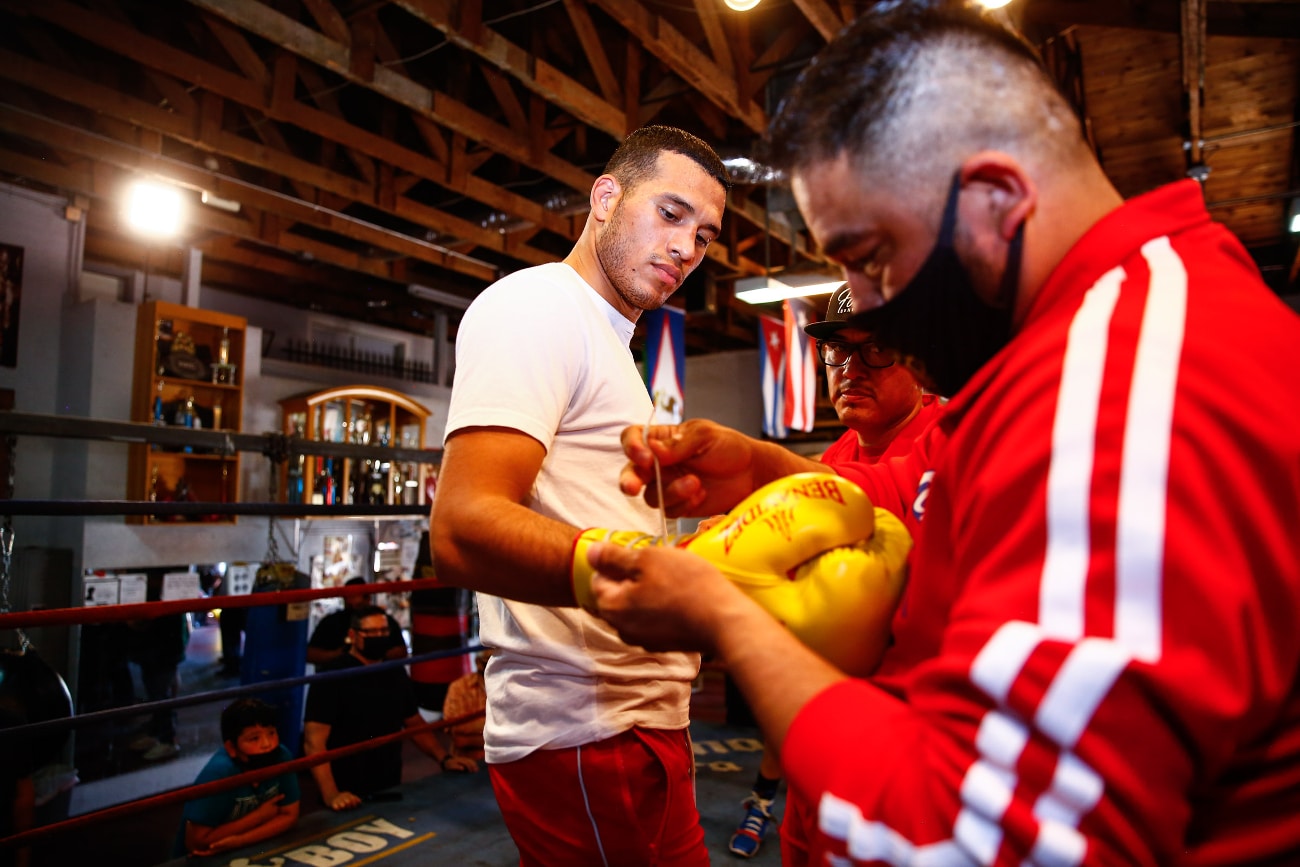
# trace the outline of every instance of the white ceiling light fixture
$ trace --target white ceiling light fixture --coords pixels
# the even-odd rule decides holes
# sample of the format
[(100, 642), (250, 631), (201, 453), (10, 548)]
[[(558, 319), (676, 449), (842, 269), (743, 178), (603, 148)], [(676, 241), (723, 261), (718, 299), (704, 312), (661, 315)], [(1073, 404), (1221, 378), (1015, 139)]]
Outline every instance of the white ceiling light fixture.
[(237, 213), (241, 210), (241, 205), (238, 201), (221, 197), (207, 190), (201, 191), (201, 200), (202, 204), (233, 213)]
[(828, 294), (834, 291), (844, 284), (844, 280), (825, 273), (814, 273), (788, 274), (741, 279), (736, 281), (734, 294), (737, 299), (752, 304), (760, 304), (774, 302), (796, 297), (807, 297)]
[(993, 10), (1002, 8), (1009, 4), (1011, 0), (977, 0), (978, 4), (986, 10)]
[(467, 308), (472, 300), (453, 293), (417, 284), (409, 284), (407, 288), (408, 294), (414, 297), (457, 309), (463, 310)]
[(760, 0), (724, 0), (726, 6), (732, 10), (744, 12), (752, 9), (757, 6)]
[(177, 187), (153, 181), (138, 181), (128, 189), (125, 213), (128, 224), (134, 229), (144, 235), (157, 238), (173, 237), (179, 233), (183, 216), (183, 202), (181, 190)]

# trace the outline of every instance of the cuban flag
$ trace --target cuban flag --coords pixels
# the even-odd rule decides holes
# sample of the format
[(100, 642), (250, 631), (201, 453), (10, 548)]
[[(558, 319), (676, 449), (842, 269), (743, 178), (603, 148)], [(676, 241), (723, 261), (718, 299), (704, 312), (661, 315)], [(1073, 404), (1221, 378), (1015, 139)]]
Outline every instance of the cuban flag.
[(786, 374), (784, 328), (782, 320), (759, 314), (759, 344), (761, 368), (761, 386), (764, 410), (762, 426), (763, 433), (771, 438), (784, 438), (788, 433), (785, 422), (785, 378)]
[(684, 309), (666, 306), (646, 314), (647, 329), (645, 366), (647, 386), (655, 407), (654, 424), (675, 424), (683, 421), (684, 405), (685, 352), (684, 341)]
[(804, 331), (804, 327), (814, 320), (816, 314), (812, 304), (802, 298), (792, 298), (783, 302), (786, 351), (785, 414), (784, 418), (786, 426), (793, 430), (810, 432), (814, 429), (817, 381), (813, 341)]

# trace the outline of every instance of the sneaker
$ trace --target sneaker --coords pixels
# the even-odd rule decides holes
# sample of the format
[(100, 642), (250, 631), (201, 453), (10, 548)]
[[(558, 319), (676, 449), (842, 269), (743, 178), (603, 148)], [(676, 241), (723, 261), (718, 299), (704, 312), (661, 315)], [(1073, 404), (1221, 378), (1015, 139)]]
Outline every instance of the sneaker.
[(148, 734), (142, 734), (132, 739), (128, 744), (128, 749), (138, 752), (144, 752), (154, 747), (159, 743), (156, 738)]
[(728, 847), (730, 852), (743, 858), (751, 858), (757, 855), (770, 824), (774, 821), (770, 812), (771, 800), (765, 800), (752, 796), (742, 803), (748, 811), (730, 840)]
[(158, 742), (144, 753), (142, 758), (147, 761), (158, 761), (172, 758), (179, 754), (180, 750), (178, 745), (174, 743), (162, 742)]

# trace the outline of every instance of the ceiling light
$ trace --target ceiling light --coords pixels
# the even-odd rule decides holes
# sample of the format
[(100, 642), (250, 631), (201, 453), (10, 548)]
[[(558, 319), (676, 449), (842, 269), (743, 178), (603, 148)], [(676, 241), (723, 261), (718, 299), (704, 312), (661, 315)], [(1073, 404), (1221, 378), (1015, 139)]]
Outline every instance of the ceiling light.
[(239, 213), (241, 206), (238, 201), (220, 197), (204, 189), (201, 193), (201, 203), (207, 205), (233, 213)]
[(726, 6), (731, 9), (737, 11), (748, 11), (757, 6), (760, 0), (724, 0)]
[(463, 310), (468, 307), (472, 299), (452, 293), (417, 284), (408, 284), (407, 291), (411, 296), (450, 307)]
[(844, 284), (844, 280), (831, 277), (825, 274), (790, 275), (780, 278), (769, 276), (736, 280), (734, 295), (737, 299), (752, 304), (762, 304), (797, 297), (806, 297), (831, 293)]
[(987, 10), (992, 10), (1001, 8), (1007, 5), (1011, 0), (977, 0), (978, 4)]
[(131, 186), (127, 194), (126, 218), (129, 225), (140, 233), (154, 237), (173, 237), (179, 232), (183, 208), (181, 192), (177, 187), (150, 181), (139, 181)]
[(1289, 231), (1294, 234), (1300, 234), (1300, 198), (1291, 200), (1288, 223)]

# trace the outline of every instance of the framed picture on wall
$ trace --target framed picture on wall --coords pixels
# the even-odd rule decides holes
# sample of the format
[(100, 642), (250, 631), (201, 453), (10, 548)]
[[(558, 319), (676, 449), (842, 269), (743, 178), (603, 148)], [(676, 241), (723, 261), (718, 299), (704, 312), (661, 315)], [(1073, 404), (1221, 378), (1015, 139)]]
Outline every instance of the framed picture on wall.
[(17, 367), (17, 344), (19, 321), (19, 304), (21, 297), (21, 284), (24, 248), (0, 243), (0, 366)]

